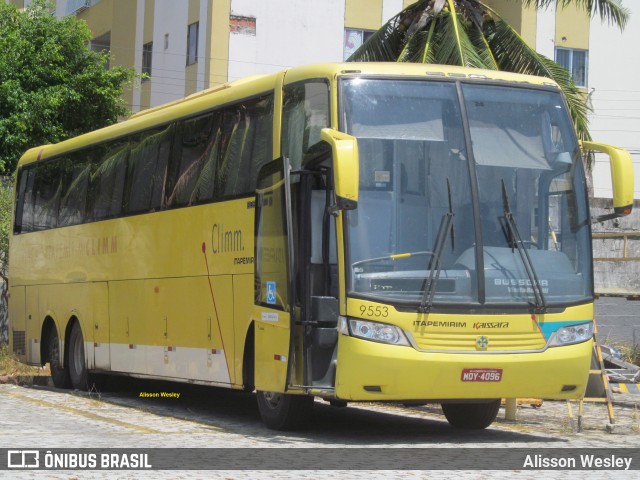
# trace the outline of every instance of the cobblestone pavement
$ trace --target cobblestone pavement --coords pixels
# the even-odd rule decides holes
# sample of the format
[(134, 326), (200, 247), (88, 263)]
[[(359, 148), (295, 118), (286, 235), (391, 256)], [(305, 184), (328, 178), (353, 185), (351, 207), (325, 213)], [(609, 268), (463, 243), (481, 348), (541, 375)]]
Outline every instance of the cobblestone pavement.
[[(396, 404), (353, 404), (346, 408), (336, 408), (317, 400), (309, 427), (300, 432), (285, 433), (268, 430), (261, 424), (253, 395), (210, 388), (171, 384), (147, 383), (145, 387), (91, 395), (48, 388), (0, 385), (0, 448), (209, 448), (216, 447), (253, 448), (275, 447), (294, 448), (436, 448), (487, 447), (497, 463), (512, 448), (587, 448), (638, 447), (640, 443), (640, 398), (632, 395), (617, 396), (614, 411), (616, 418), (612, 433), (607, 432), (608, 417), (605, 404), (585, 404), (582, 433), (572, 431), (567, 403), (546, 401), (538, 409), (526, 404), (519, 406), (515, 423), (504, 419), (504, 409), (492, 427), (480, 432), (464, 432), (450, 428), (437, 405), (407, 406)], [(372, 478), (540, 478), (541, 472), (527, 471), (356, 471), (234, 471), (74, 472), (54, 471), (21, 473), (0, 471), (1, 478), (213, 478), (236, 479), (259, 478)], [(180, 398), (140, 398), (139, 392), (153, 390), (180, 393)], [(632, 478), (636, 472), (597, 472), (598, 478)], [(551, 477), (584, 478), (586, 472), (550, 472), (542, 472)], [(577, 403), (573, 405), (574, 422), (578, 411)]]

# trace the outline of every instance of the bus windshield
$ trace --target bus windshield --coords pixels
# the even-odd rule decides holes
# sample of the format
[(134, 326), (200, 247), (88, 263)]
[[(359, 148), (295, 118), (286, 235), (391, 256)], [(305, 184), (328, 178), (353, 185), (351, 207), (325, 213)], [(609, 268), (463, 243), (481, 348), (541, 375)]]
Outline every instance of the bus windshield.
[(461, 82), (415, 80), (344, 78), (341, 84), (341, 130), (358, 138), (360, 163), (359, 208), (345, 213), (349, 294), (383, 302), (437, 308), (455, 304), (502, 305), (519, 308), (559, 306), (586, 301), (592, 297), (588, 209), (584, 175), (577, 140), (563, 100), (557, 89)]

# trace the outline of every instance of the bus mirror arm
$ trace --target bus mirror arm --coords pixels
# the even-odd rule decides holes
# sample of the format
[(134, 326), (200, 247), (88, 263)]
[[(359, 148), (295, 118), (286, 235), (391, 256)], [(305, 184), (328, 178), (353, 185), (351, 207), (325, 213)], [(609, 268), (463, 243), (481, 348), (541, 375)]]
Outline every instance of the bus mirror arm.
[(321, 129), (321, 138), (330, 145), (332, 150), (333, 164), (333, 180), (335, 195), (335, 204), (331, 206), (329, 211), (333, 215), (342, 210), (352, 210), (357, 208), (358, 197), (359, 167), (358, 150), (357, 139), (350, 135), (328, 128)]
[(609, 156), (610, 160), (614, 212), (611, 214), (599, 216), (592, 220), (598, 222), (628, 215), (631, 213), (633, 205), (634, 187), (634, 178), (632, 161), (628, 152), (623, 149), (605, 144), (587, 141), (581, 141), (582, 151), (595, 151), (604, 153)]

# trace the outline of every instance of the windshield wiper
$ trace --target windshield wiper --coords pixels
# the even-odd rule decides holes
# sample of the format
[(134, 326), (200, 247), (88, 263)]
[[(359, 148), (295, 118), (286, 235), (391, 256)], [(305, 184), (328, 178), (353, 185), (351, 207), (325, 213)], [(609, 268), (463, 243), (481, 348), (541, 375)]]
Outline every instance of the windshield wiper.
[(418, 313), (428, 313), (431, 309), (435, 292), (435, 287), (438, 281), (442, 267), (441, 260), (442, 255), (446, 243), (447, 237), (451, 236), (452, 249), (454, 249), (455, 235), (453, 227), (453, 219), (454, 215), (452, 207), (451, 192), (449, 180), (447, 178), (447, 189), (448, 195), (449, 211), (443, 215), (440, 224), (432, 257), (429, 266), (429, 277), (425, 279), (425, 283), (423, 287), (423, 293), (420, 305), (418, 308)]
[(513, 251), (517, 249), (532, 287), (535, 300), (534, 313), (544, 313), (547, 308), (546, 302), (536, 272), (534, 265), (525, 247), (517, 227), (516, 221), (510, 208), (509, 199), (504, 180), (502, 178), (502, 191), (503, 207), (509, 236), (508, 241)]

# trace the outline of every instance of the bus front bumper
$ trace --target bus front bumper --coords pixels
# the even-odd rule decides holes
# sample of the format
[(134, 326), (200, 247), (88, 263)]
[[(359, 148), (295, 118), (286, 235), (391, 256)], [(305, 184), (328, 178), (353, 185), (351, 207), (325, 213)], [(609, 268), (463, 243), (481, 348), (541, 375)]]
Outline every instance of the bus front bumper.
[(480, 352), (458, 353), (440, 353), (422, 352), (410, 347), (388, 345), (340, 335), (338, 348), (335, 395), (338, 399), (364, 401), (431, 400), (517, 398), (573, 399), (582, 397), (587, 386), (593, 344), (591, 340), (579, 344), (549, 348), (543, 352), (521, 353), (496, 353)]

